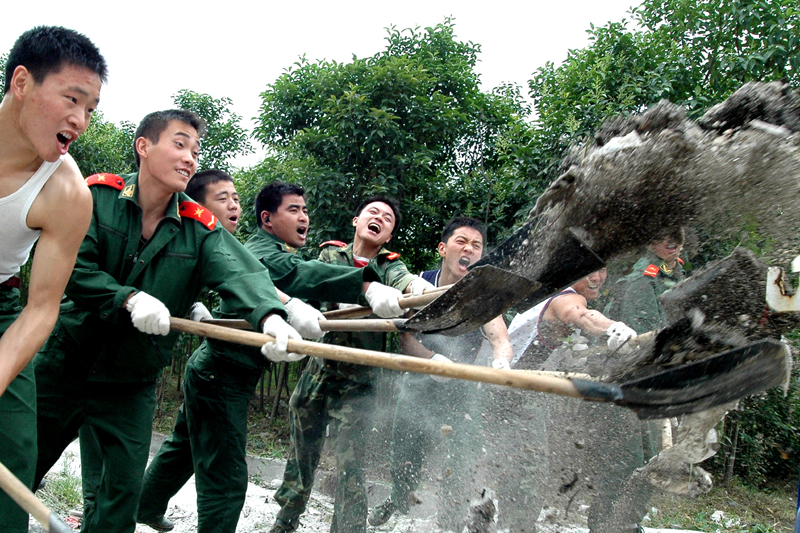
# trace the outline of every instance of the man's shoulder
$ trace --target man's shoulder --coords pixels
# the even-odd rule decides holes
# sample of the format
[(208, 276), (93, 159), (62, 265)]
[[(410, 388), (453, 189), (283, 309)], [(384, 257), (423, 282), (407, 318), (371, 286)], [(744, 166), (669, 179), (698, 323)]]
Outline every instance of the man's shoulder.
[(399, 261), (401, 257), (401, 253), (391, 251), (385, 248), (382, 248), (377, 256), (379, 262), (383, 262), (390, 263)]
[(330, 240), (320, 244), (321, 251), (319, 255), (319, 260), (327, 262), (340, 262), (347, 263), (350, 255), (352, 255), (352, 246), (342, 241), (334, 240)]

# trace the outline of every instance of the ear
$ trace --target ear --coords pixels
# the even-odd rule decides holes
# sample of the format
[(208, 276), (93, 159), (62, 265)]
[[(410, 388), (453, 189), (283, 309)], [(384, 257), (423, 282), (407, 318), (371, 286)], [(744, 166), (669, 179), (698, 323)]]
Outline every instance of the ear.
[(21, 100), (33, 86), (35, 82), (32, 75), (28, 69), (22, 65), (18, 65), (13, 71), (10, 85), (10, 89), (13, 95), (16, 99)]
[(260, 213), (260, 217), (259, 224), (271, 233), (273, 228), (272, 221), (271, 223), (270, 218), (269, 211), (265, 210)]
[(140, 159), (146, 159), (148, 150), (151, 144), (149, 140), (144, 137), (140, 137), (135, 140), (134, 145), (136, 151), (139, 155)]
[(440, 242), (437, 247), (438, 252), (441, 257), (444, 258), (446, 254), (445, 253), (446, 247), (445, 243), (441, 242)]
[(355, 216), (357, 217), (353, 217), (352, 222), (352, 226), (355, 227), (356, 227), (359, 217)]

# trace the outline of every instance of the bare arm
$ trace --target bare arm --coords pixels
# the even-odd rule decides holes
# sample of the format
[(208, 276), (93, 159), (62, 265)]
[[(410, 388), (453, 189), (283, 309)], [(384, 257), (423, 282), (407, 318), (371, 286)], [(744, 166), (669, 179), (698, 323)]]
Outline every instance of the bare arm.
[(89, 225), (92, 211), (91, 196), (74, 162), (67, 157), (42, 190), (34, 202), (28, 215), (28, 227), (41, 228), (41, 234), (33, 257), (27, 304), (19, 316), (0, 339), (0, 396), (4, 393), (8, 385), (28, 363), (42, 346), (53, 329), (58, 316), (60, 301), (76, 260), (77, 252)]
[(509, 338), (507, 327), (501, 315), (494, 319), (483, 326), (483, 330), (492, 347), (492, 359), (505, 359), (510, 362), (512, 361), (514, 356), (512, 347)]
[(570, 324), (581, 329), (584, 333), (588, 333), (596, 335), (604, 334), (610, 325), (615, 322), (606, 317), (598, 311), (588, 309), (586, 299), (578, 294), (567, 294), (554, 299), (547, 310), (544, 319), (550, 319), (555, 318), (566, 324)]
[(399, 336), (400, 351), (404, 354), (425, 359), (429, 359), (436, 353), (421, 344), (411, 333), (401, 333)]

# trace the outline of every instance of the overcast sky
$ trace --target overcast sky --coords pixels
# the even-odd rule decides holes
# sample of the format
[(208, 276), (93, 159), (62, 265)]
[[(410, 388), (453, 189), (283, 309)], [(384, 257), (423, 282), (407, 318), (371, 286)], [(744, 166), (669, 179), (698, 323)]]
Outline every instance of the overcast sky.
[(5, 54), (19, 34), (39, 24), (62, 25), (83, 32), (97, 44), (109, 63), (109, 81), (102, 91), (100, 108), (108, 120), (118, 123), (124, 119), (136, 123), (148, 112), (172, 107), (172, 96), (183, 88), (233, 100), (234, 108), (249, 129), (260, 105), (259, 94), (304, 53), (309, 60), (328, 59), (345, 62), (353, 57), (368, 57), (385, 48), (386, 28), (393, 25), (398, 28), (435, 26), (449, 16), (454, 18), (457, 39), (481, 44), (482, 50), (477, 68), (486, 91), (503, 82), (514, 82), (525, 87), (535, 69), (551, 61), (558, 64), (566, 58), (569, 49), (586, 47), (589, 24), (597, 26), (630, 17), (628, 11), (637, 0), (563, 0), (559, 2), (491, 0), (479, 2), (445, 2), (438, 0), (382, 2), (356, 0), (261, 2), (230, 0), (211, 2), (180, 2), (145, 0), (118, 3), (89, 0), (73, 3), (42, 0), (35, 2), (8, 2), (4, 5), (0, 49)]

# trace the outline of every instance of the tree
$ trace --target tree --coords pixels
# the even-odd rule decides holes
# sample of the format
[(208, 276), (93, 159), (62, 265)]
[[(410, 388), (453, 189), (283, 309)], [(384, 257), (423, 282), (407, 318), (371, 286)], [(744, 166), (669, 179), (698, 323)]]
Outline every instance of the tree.
[(137, 171), (133, 153), (133, 145), (135, 125), (126, 121), (117, 126), (105, 120), (101, 111), (95, 111), (87, 129), (70, 147), (69, 153), (76, 161), (84, 176), (105, 172), (119, 174)]
[(195, 112), (207, 122), (207, 132), (202, 141), (202, 148), (199, 160), (198, 170), (213, 168), (231, 172), (233, 167), (231, 160), (237, 156), (250, 154), (253, 150), (249, 140), (247, 130), (241, 126), (241, 117), (231, 111), (232, 99), (225, 97), (217, 99), (207, 94), (197, 93), (187, 89), (183, 89), (173, 96), (173, 102), (177, 107)]
[(796, 88), (800, 87), (799, 11), (795, 0), (729, 2), (722, 0), (703, 0), (696, 2), (677, 0), (647, 0), (632, 11), (633, 19), (641, 29), (631, 29), (625, 20), (589, 30), (591, 44), (585, 49), (571, 50), (566, 61), (557, 67), (550, 63), (538, 69), (529, 83), (530, 95), (534, 100), (538, 117), (533, 143), (539, 154), (540, 168), (552, 178), (557, 174), (559, 162), (570, 144), (589, 137), (610, 116), (641, 111), (665, 98), (686, 108), (694, 118), (712, 105), (725, 99), (745, 82), (786, 79)]
[(310, 62), (303, 57), (262, 93), (261, 113), (253, 136), (278, 154), (276, 161), (286, 178), (304, 184), (311, 200), (313, 240), (350, 237), (353, 212), (362, 198), (378, 191), (401, 199), (405, 221), (392, 244), (414, 268), (426, 267), (438, 238), (437, 231), (449, 217), (459, 214), (476, 214), (483, 217), (492, 201), (490, 171), (501, 165), (498, 143), (508, 129), (523, 129), (528, 109), (506, 91), (481, 93), (475, 67), (480, 45), (456, 41), (453, 23), (449, 19), (433, 28), (401, 30), (389, 28), (385, 51), (347, 64), (327, 61)]

